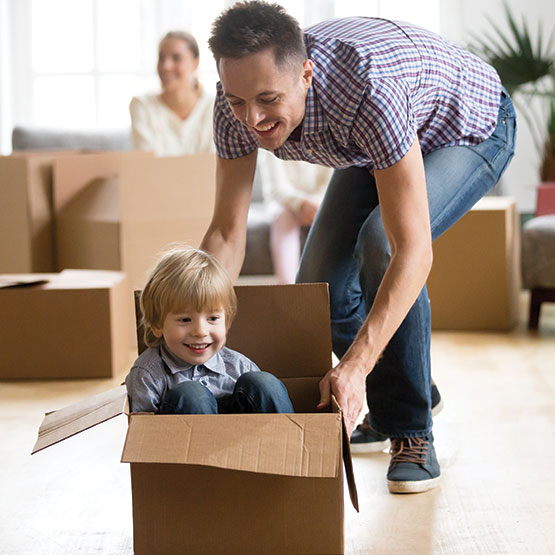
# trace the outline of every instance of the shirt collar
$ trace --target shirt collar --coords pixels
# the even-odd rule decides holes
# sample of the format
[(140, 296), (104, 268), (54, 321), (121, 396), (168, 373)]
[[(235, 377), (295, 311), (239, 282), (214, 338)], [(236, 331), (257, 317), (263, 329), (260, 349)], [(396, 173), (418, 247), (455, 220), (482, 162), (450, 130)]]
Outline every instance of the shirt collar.
[(225, 366), (223, 358), (220, 351), (219, 351), (202, 365), (195, 365), (187, 362), (174, 355), (168, 348), (164, 342), (160, 342), (160, 355), (172, 374), (189, 370), (193, 370), (195, 366), (202, 366), (211, 371), (218, 374), (225, 374)]

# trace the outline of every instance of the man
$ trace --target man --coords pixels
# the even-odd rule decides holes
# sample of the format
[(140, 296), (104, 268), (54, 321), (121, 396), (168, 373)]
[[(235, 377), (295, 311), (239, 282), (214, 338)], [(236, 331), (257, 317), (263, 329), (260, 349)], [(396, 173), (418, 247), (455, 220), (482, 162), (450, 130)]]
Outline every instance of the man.
[(216, 19), (209, 43), (216, 60), (220, 78), (214, 114), (214, 134), (218, 154), (216, 203), (212, 222), (201, 245), (222, 262), (234, 279), (238, 276), (244, 256), (247, 217), (258, 147), (271, 150), (280, 158), (303, 160), (336, 168), (310, 233), (297, 277), (298, 282), (324, 281), (329, 282), (333, 347), (341, 362), (322, 378), (320, 408), (328, 404), (332, 392), (342, 407), (349, 431), (360, 413), (366, 389), (372, 430), (392, 438), (392, 456), (387, 476), (390, 491), (400, 493), (423, 492), (438, 484), (440, 472), (433, 445), (430, 385), (430, 310), (425, 284), (432, 262), (432, 241), (460, 218), (496, 183), (513, 154), (515, 127), (513, 107), (494, 70), (483, 62), (432, 33), (404, 23), (368, 18), (347, 18), (320, 23), (304, 30), (279, 6), (255, 1), (236, 4)]

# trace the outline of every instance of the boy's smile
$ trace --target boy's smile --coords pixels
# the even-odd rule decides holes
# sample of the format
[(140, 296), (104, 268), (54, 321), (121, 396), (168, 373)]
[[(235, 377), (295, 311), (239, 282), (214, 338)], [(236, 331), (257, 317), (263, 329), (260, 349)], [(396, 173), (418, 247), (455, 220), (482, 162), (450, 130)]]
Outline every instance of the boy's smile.
[(192, 310), (178, 313), (168, 313), (165, 318), (162, 327), (152, 330), (156, 337), (163, 338), (168, 348), (173, 355), (190, 364), (198, 365), (203, 364), (215, 355), (225, 344), (226, 336), (225, 313), (223, 309), (198, 312)]

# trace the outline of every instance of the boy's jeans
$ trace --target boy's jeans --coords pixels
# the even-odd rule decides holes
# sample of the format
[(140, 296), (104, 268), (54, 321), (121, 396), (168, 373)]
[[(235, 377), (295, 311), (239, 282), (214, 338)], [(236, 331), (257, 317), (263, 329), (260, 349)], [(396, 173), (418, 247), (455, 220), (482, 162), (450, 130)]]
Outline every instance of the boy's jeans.
[[(333, 349), (340, 359), (352, 342), (366, 317), (390, 260), (390, 249), (381, 218), (375, 179), (365, 168), (352, 167), (334, 172), (324, 199), (309, 234), (297, 277), (297, 282), (328, 282), (330, 286), (330, 303)], [(408, 314), (384, 351), (383, 355), (367, 378), (367, 398), (371, 416), (371, 427), (391, 437), (423, 437), (431, 430), (430, 391), (430, 347), (431, 321), (429, 300), (425, 286)], [(490, 138), (477, 145), (445, 147), (424, 157), (432, 235), (434, 240), (462, 217), (497, 182), (513, 156), (516, 127), (513, 105), (507, 94), (503, 90), (497, 126)]]
[(233, 393), (218, 399), (202, 384), (192, 381), (186, 381), (168, 391), (161, 405), (160, 414), (207, 414), (230, 413), (293, 413), (294, 411), (286, 389), (283, 383), (272, 374), (265, 372), (250, 372), (240, 376), (235, 385)]

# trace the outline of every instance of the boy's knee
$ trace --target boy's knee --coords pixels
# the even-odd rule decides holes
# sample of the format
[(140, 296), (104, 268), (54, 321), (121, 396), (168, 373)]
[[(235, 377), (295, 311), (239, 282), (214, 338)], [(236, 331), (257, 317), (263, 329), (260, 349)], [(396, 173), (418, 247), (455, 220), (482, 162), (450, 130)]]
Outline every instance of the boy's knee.
[(236, 386), (250, 389), (252, 388), (261, 390), (265, 390), (272, 387), (285, 387), (279, 379), (269, 372), (259, 371), (261, 372), (249, 372), (241, 375), (237, 381)]
[(196, 382), (188, 381), (177, 385), (167, 392), (162, 403), (160, 412), (166, 414), (213, 414), (217, 413), (217, 403), (212, 393), (204, 386)]

